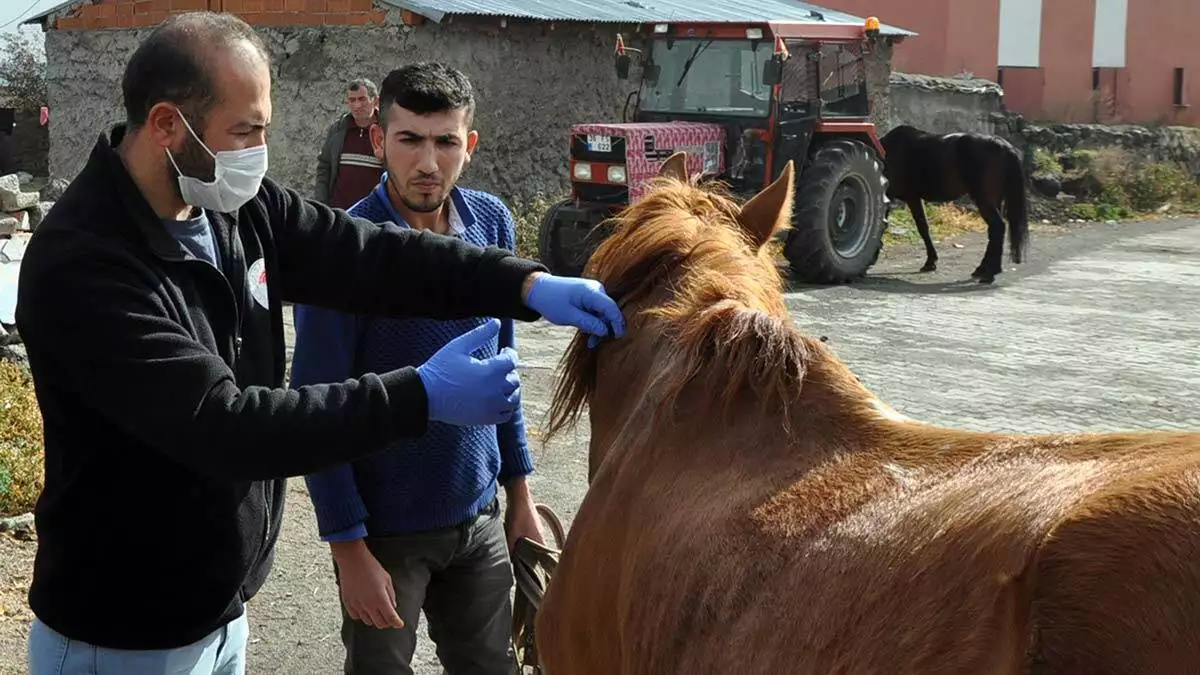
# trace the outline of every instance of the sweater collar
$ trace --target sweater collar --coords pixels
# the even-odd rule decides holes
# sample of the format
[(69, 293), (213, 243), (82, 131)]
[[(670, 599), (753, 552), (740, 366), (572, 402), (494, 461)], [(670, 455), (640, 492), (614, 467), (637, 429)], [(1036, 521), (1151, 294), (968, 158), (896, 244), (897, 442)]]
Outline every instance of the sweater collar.
[[(450, 191), (449, 208), (448, 216), (450, 227), (448, 235), (460, 237), (464, 236), (467, 228), (474, 224), (475, 220), (474, 214), (458, 186), (453, 186)], [(398, 225), (404, 227), (411, 227), (395, 209), (387, 192), (388, 171), (384, 171), (380, 181), (372, 194), (383, 206), (390, 217)]]

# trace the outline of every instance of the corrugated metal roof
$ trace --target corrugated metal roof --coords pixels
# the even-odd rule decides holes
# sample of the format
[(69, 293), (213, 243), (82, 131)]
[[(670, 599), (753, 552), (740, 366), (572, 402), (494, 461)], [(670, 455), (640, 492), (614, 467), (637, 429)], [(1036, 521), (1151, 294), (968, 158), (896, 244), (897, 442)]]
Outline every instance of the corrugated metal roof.
[[(789, 0), (379, 0), (384, 4), (406, 9), (438, 22), (446, 15), (485, 15), (552, 21), (643, 23), (671, 22), (797, 22), (863, 24), (864, 18), (806, 3)], [(894, 36), (915, 36), (914, 32), (884, 24), (880, 34)], [(891, 4), (896, 0), (880, 0), (881, 5)]]
[(72, 8), (72, 6), (82, 4), (84, 0), (64, 0), (64, 1), (36, 15), (22, 21), (22, 25), (41, 23), (52, 14), (65, 9)]
[[(439, 23), (447, 15), (475, 15), (520, 18), (550, 21), (571, 21), (605, 23), (711, 22), (798, 22), (863, 24), (864, 18), (802, 2), (787, 0), (379, 0), (380, 3), (411, 11)], [(40, 23), (54, 13), (82, 4), (85, 0), (65, 0), (60, 4), (25, 20), (23, 24)], [(916, 36), (915, 32), (881, 23), (881, 34), (892, 36)], [(896, 0), (879, 0), (882, 6)]]

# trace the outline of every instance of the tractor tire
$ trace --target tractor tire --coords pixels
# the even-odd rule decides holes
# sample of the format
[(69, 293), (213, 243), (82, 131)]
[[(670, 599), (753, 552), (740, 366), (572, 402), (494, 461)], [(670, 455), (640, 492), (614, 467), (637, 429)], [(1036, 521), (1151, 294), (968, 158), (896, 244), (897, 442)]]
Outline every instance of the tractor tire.
[(572, 276), (577, 277), (583, 274), (587, 259), (580, 251), (566, 250), (559, 235), (564, 226), (575, 227), (574, 223), (567, 223), (556, 219), (557, 212), (564, 206), (570, 204), (570, 199), (552, 205), (548, 210), (539, 230), (538, 253), (539, 261), (549, 269), (552, 274), (559, 276)]
[(836, 284), (852, 282), (862, 277), (878, 259), (883, 243), (886, 203), (886, 182), (880, 161), (868, 146), (857, 140), (839, 139), (827, 143), (818, 149), (809, 165), (798, 178), (792, 226), (787, 232), (783, 251), (794, 276), (803, 282), (813, 284)]

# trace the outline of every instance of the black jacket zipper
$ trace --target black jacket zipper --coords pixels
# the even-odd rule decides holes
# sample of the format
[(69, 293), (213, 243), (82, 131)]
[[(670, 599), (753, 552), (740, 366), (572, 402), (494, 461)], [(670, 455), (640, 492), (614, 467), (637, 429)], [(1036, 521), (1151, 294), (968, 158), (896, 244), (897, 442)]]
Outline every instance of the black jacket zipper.
[[(222, 259), (225, 269), (221, 271), (222, 282), (232, 298), (236, 319), (232, 347), (233, 357), (231, 367), (236, 374), (238, 372), (243, 341), (242, 335), (245, 306), (245, 278), (243, 280), (241, 296), (236, 292), (230, 282), (229, 270), (236, 264), (245, 269), (244, 260), (236, 259), (234, 255), (235, 244), (239, 236), (236, 216), (230, 227), (227, 242), (221, 242), (221, 237), (217, 237), (218, 245), (225, 244), (222, 248)], [(271, 535), (272, 507), (269, 486), (270, 480), (259, 481), (262, 487), (265, 521), (259, 556), (266, 547)]]

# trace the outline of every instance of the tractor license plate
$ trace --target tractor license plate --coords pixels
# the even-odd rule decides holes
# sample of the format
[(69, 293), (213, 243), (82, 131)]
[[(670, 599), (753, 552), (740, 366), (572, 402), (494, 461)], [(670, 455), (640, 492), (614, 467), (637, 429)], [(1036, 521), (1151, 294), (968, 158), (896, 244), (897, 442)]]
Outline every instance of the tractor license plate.
[(612, 146), (611, 137), (607, 135), (602, 135), (588, 134), (587, 139), (588, 149), (593, 152), (611, 152)]

